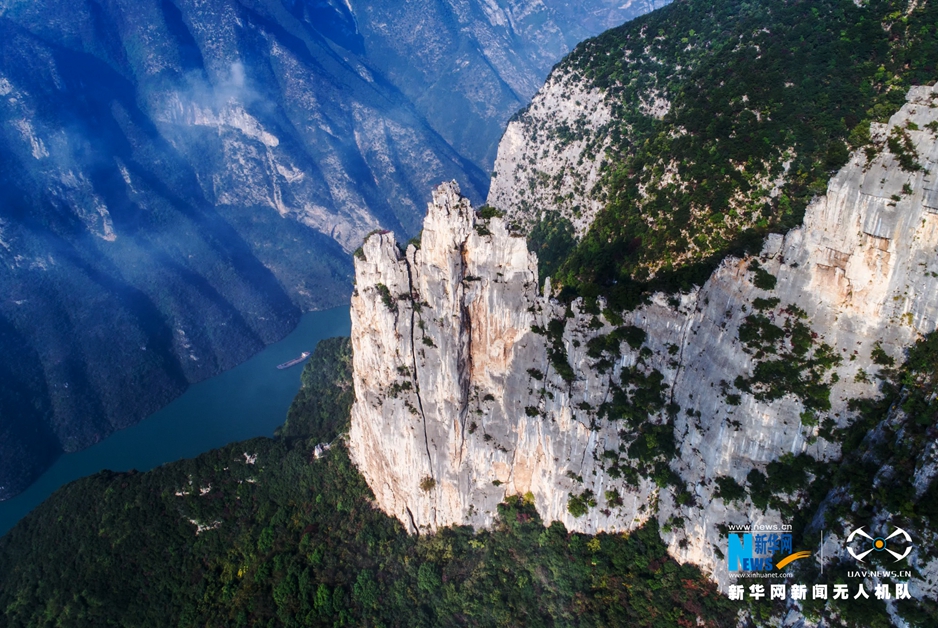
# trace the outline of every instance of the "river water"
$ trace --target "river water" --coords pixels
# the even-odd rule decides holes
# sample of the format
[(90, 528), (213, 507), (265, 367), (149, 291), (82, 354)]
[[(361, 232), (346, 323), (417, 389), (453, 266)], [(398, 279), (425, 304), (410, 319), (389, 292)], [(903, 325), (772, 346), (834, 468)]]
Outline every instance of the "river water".
[(0, 503), (0, 535), (4, 534), (23, 517), (64, 484), (105, 469), (124, 471), (132, 469), (143, 471), (168, 462), (191, 457), (226, 444), (258, 436), (270, 436), (284, 422), (289, 405), (299, 389), (302, 364), (280, 371), (275, 366), (314, 348), (319, 340), (334, 336), (347, 336), (350, 332), (350, 318), (348, 306), (304, 315), (296, 329), (283, 340), (268, 347), (244, 363), (211, 379), (192, 385), (185, 393), (165, 407), (136, 425), (115, 433), (88, 449), (62, 456), (27, 490), (11, 499)]

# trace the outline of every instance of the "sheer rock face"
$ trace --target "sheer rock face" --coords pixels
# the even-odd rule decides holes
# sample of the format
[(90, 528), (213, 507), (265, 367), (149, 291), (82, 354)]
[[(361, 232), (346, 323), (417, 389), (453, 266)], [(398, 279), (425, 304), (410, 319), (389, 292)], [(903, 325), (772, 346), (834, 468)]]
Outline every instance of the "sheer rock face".
[[(925, 126), (938, 119), (938, 90), (923, 86), (910, 91), (907, 104), (876, 134), (881, 152), (870, 162), (859, 152), (830, 182), (827, 195), (810, 204), (802, 227), (767, 240), (759, 263), (779, 281), (771, 292), (755, 287), (749, 259), (727, 258), (701, 289), (678, 299), (657, 295), (646, 305), (624, 315), (624, 324), (640, 327), (648, 335), (640, 352), (621, 342), (621, 358), (605, 369), (586, 353), (589, 341), (614, 329), (607, 320), (584, 312), (578, 301), (569, 310), (538, 291), (536, 258), (527, 252), (524, 239), (508, 232), (503, 218), (479, 219), (453, 183), (438, 187), (427, 217), (420, 250), (411, 245), (402, 255), (391, 234), (371, 236), (356, 264), (357, 288), (351, 304), (356, 400), (352, 416), (351, 451), (383, 509), (418, 531), (453, 524), (489, 525), (504, 496), (529, 493), (545, 522), (558, 520), (578, 532), (626, 531), (644, 522), (654, 510), (674, 557), (699, 565), (723, 585), (727, 580), (726, 564), (714, 552), (726, 544), (716, 526), (735, 523), (786, 523), (773, 511), (762, 514), (748, 503), (726, 504), (714, 495), (716, 477), (728, 476), (745, 485), (747, 474), (788, 453), (836, 459), (838, 447), (817, 436), (817, 427), (802, 425), (803, 400), (789, 394), (770, 402), (733, 387), (737, 376), (751, 377), (757, 357), (739, 341), (739, 327), (752, 312), (754, 298), (780, 299), (763, 313), (780, 325), (796, 305), (815, 336), (842, 357), (831, 381), (831, 408), (816, 418), (846, 424), (848, 399), (876, 394), (876, 385), (860, 371), (871, 367), (875, 343), (895, 358), (920, 335), (935, 330), (938, 315), (938, 135)], [(607, 452), (619, 452), (619, 465), (633, 464), (625, 453), (632, 443), (619, 422), (596, 412), (625, 368), (663, 374), (667, 401), (681, 408), (672, 416), (677, 452), (670, 464), (694, 498), (680, 506), (672, 489), (660, 489), (648, 478), (631, 488), (609, 473)], [(552, 368), (548, 356), (551, 341), (539, 332), (553, 320), (564, 321), (562, 344), (576, 378), (569, 384)], [(922, 169), (904, 171), (884, 143), (889, 133), (907, 133)], [(567, 511), (568, 498), (590, 490), (598, 503), (579, 518)], [(620, 491), (622, 505), (607, 502), (606, 490)], [(660, 425), (668, 419), (662, 408), (647, 419)], [(920, 476), (934, 473), (925, 460), (918, 463)], [(739, 394), (739, 405), (731, 405), (726, 392)]]
[(601, 393), (608, 378), (590, 370), (585, 353), (586, 340), (604, 330), (586, 330), (586, 317), (575, 314), (563, 336), (571, 363), (580, 366), (581, 377), (570, 387), (549, 367), (546, 337), (531, 330), (563, 315), (565, 309), (537, 294), (536, 258), (526, 250), (525, 238), (509, 234), (501, 217), (480, 221), (452, 183), (437, 189), (425, 223), (420, 250), (410, 245), (402, 255), (391, 234), (374, 235), (364, 244), (363, 259), (356, 260), (357, 286), (352, 301), (354, 368), (357, 399), (352, 414), (351, 447), (353, 456), (375, 493), (380, 506), (415, 529), (432, 529), (453, 524), (489, 525), (505, 495), (530, 493), (545, 521), (561, 520), (570, 527), (591, 530), (630, 528), (639, 506), (649, 500), (650, 481), (626, 497), (629, 507), (606, 516), (575, 519), (567, 510), (567, 495), (589, 488), (599, 495), (613, 483), (624, 492), (626, 487), (605, 477), (594, 455), (601, 443), (616, 438), (614, 425), (591, 431), (589, 415), (577, 406)]

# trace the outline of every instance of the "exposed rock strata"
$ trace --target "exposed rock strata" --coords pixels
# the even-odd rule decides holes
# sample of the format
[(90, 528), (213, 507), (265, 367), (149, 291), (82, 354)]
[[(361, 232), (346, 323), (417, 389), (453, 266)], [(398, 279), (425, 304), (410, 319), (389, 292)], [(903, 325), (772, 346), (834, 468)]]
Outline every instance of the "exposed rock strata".
[[(918, 336), (934, 330), (938, 319), (938, 137), (925, 126), (938, 119), (938, 90), (914, 87), (906, 104), (877, 135), (907, 132), (922, 169), (907, 172), (884, 146), (871, 162), (860, 152), (831, 180), (827, 194), (810, 205), (802, 228), (766, 240), (761, 266), (779, 279), (771, 292), (755, 287), (749, 260), (727, 258), (701, 289), (677, 299), (660, 295), (623, 318), (648, 333), (641, 351), (621, 342), (621, 358), (605, 372), (587, 353), (588, 341), (614, 329), (607, 320), (586, 314), (578, 301), (569, 309), (538, 291), (536, 259), (501, 218), (479, 219), (451, 183), (435, 191), (419, 248), (411, 245), (402, 253), (390, 233), (371, 237), (356, 264), (357, 286), (352, 302), (354, 373), (357, 399), (352, 414), (351, 451), (383, 509), (418, 531), (454, 524), (489, 525), (504, 496), (529, 493), (543, 519), (585, 532), (630, 530), (654, 514), (663, 525), (683, 517), (684, 527), (662, 525), (673, 556), (700, 566), (725, 583), (725, 565), (713, 551), (724, 542), (716, 525), (751, 521), (741, 513), (751, 510), (765, 523), (781, 522), (778, 516), (714, 498), (714, 478), (727, 475), (744, 484), (747, 474), (788, 453), (806, 452), (818, 458), (836, 458), (838, 448), (802, 422), (803, 401), (790, 394), (769, 403), (731, 386), (738, 376), (752, 376), (756, 356), (739, 341), (739, 330), (757, 297), (780, 299), (765, 315), (780, 322), (792, 305), (801, 309), (815, 336), (843, 358), (831, 378), (831, 408), (816, 418), (844, 425), (848, 398), (875, 394), (875, 385), (861, 375), (877, 342), (895, 358)], [(604, 452), (629, 448), (620, 435), (621, 423), (601, 417), (597, 411), (622, 371), (635, 366), (643, 373), (661, 372), (666, 384), (678, 450), (670, 466), (694, 493), (692, 501), (678, 506), (674, 490), (661, 490), (647, 477), (633, 488), (609, 474)], [(553, 320), (564, 320), (562, 344), (576, 377), (570, 384), (550, 366), (550, 338), (538, 332)], [(579, 518), (568, 512), (568, 498), (590, 489), (598, 504)], [(623, 497), (620, 507), (606, 503), (605, 492), (615, 488)], [(647, 418), (654, 424), (668, 420), (663, 409)], [(739, 393), (739, 405), (730, 404), (727, 392)], [(934, 473), (922, 462), (920, 474)]]

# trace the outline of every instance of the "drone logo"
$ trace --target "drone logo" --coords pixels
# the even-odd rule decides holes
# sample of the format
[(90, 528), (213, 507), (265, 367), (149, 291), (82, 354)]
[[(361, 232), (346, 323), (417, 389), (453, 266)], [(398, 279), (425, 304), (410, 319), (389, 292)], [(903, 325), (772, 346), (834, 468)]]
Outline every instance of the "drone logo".
[[(900, 561), (908, 556), (912, 549), (912, 543), (910, 535), (904, 529), (896, 528), (888, 537), (873, 537), (866, 533), (862, 526), (853, 530), (850, 534), (847, 540), (848, 547), (847, 548), (848, 553), (858, 561), (863, 562), (865, 557), (874, 551), (879, 552), (886, 551), (894, 557), (896, 562)], [(869, 548), (857, 554), (851, 545), (857, 536), (861, 536), (870, 541)], [(894, 551), (888, 547), (890, 539), (894, 539), (896, 537), (904, 537), (906, 546), (902, 553)]]

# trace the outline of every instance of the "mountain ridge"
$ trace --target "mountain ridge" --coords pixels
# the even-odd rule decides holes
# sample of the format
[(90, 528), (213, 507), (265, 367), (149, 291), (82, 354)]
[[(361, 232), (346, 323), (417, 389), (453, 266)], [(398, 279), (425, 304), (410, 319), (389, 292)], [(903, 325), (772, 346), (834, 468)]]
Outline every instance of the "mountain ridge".
[[(0, 401), (0, 500), (18, 493), (60, 452), (80, 449), (158, 409), (193, 383), (237, 364), (287, 333), (303, 311), (337, 306), (348, 297), (352, 277), (348, 255), (373, 228), (388, 228), (404, 237), (414, 234), (431, 182), (456, 177), (477, 201), (483, 198), (489, 183), (482, 165), (503, 121), (520, 102), (515, 92), (492, 96), (462, 76), (434, 87), (392, 73), (394, 63), (409, 63), (407, 56), (381, 65), (368, 56), (401, 32), (376, 27), (392, 7), (383, 5), (373, 19), (346, 3), (237, 0), (78, 3), (71, 0), (9, 1), (0, 14), (0, 138), (0, 284), (8, 297), (0, 302), (2, 351), (24, 363), (25, 378)], [(487, 55), (501, 46), (520, 46), (497, 71), (478, 50), (464, 69), (497, 84), (499, 72), (514, 71), (532, 85), (544, 62), (528, 62), (539, 48), (504, 35), (489, 42)], [(458, 116), (436, 116), (414, 96), (424, 88), (461, 94), (459, 103), (485, 99), (489, 108), (463, 115), (472, 130), (457, 147)], [(422, 23), (440, 39), (457, 38), (439, 54), (442, 76), (470, 44), (455, 22), (435, 23), (424, 16)], [(622, 6), (599, 0), (594, 3), (623, 18), (649, 5)], [(398, 22), (421, 15), (418, 5), (406, 3)], [(411, 52), (426, 55), (432, 42), (414, 41)], [(478, 3), (469, 3), (464, 20), (479, 13)], [(550, 18), (552, 2), (537, 9)]]

